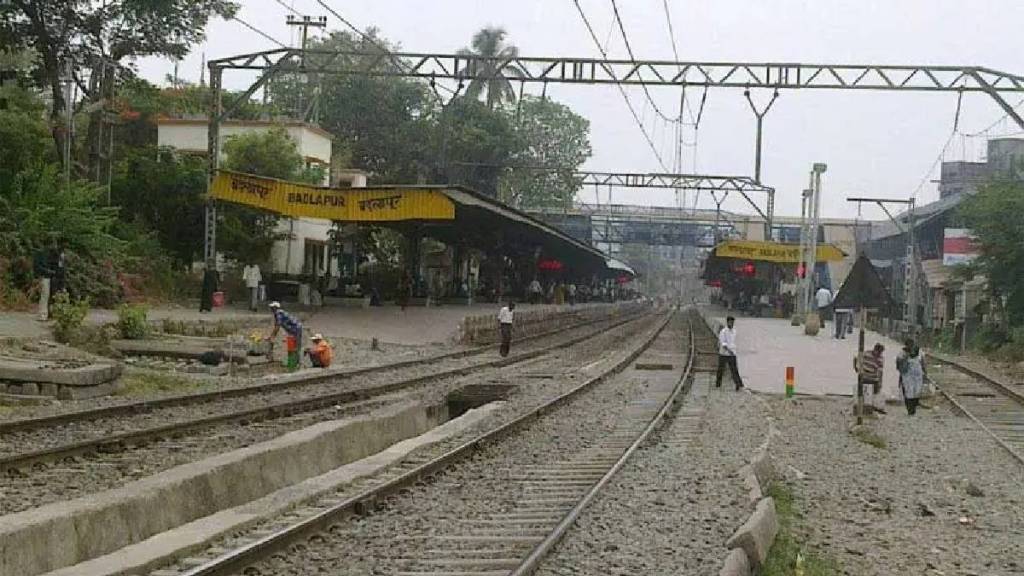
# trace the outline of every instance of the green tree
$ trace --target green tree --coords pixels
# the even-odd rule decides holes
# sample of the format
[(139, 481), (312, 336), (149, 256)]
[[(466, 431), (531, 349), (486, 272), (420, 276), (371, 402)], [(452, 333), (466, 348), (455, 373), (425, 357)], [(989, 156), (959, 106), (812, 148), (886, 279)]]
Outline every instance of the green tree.
[(141, 229), (154, 232), (159, 243), (180, 266), (188, 265), (200, 257), (201, 246), (196, 239), (202, 237), (204, 224), (203, 217), (204, 196), (207, 180), (207, 164), (204, 158), (187, 155), (177, 155), (170, 151), (150, 147), (130, 150), (115, 166), (111, 190), (113, 203), (120, 208), (122, 220), (140, 225)]
[[(319, 184), (323, 181), (323, 171), (320, 167), (307, 168), (296, 144), (283, 128), (275, 128), (268, 131), (248, 133), (230, 138), (224, 144), (225, 160), (222, 167), (229, 170), (266, 177)], [(226, 206), (221, 211), (221, 223), (218, 228), (218, 246), (225, 254), (238, 261), (268, 261), (273, 244), (283, 236), (277, 231), (278, 216), (241, 206)]]
[(450, 103), (435, 137), (439, 140), (436, 145), (446, 157), (445, 163), (448, 168), (447, 179), (453, 184), (462, 185), (491, 196), (497, 197), (499, 179), (505, 166), (511, 163), (517, 150), (517, 140), (511, 116), (504, 111), (491, 109), (478, 101), (466, 98), (459, 98)]
[(575, 174), (592, 154), (589, 138), (589, 121), (575, 113), (567, 106), (544, 98), (524, 97), (520, 103), (519, 122), (516, 129), (517, 149), (512, 162), (514, 166), (553, 168), (537, 170), (527, 168), (510, 170), (502, 183), (503, 199), (512, 205), (531, 208), (562, 207), (571, 203), (582, 182)]
[[(319, 85), (319, 124), (334, 135), (336, 154), (341, 155), (349, 167), (368, 171), (373, 182), (417, 182), (436, 166), (436, 154), (431, 145), (437, 109), (434, 97), (424, 83), (396, 77), (372, 77), (357, 75), (326, 75), (311, 82), (303, 82), (297, 75), (283, 74), (269, 84), (270, 104), (275, 111), (287, 115), (307, 106), (314, 98), (313, 86)], [(371, 29), (367, 34), (371, 40), (343, 32), (335, 32), (323, 40), (310, 41), (314, 49), (353, 51), (368, 54), (364, 59), (377, 59), (382, 47), (397, 49)], [(398, 65), (388, 58), (380, 65), (386, 70), (397, 71)], [(358, 66), (358, 60), (345, 63)]]
[(479, 69), (475, 70), (476, 76), (471, 80), (466, 93), (467, 97), (477, 99), (485, 94), (487, 106), (492, 109), (505, 102), (516, 102), (515, 91), (509, 77), (523, 76), (527, 75), (518, 65), (508, 62), (518, 56), (518, 47), (504, 43), (508, 32), (499, 27), (487, 27), (477, 32), (472, 38), (471, 47), (459, 50), (458, 55), (474, 56), (484, 58)]
[(1011, 325), (1024, 325), (1024, 228), (1021, 224), (1021, 216), (1024, 212), (1024, 182), (1004, 180), (991, 183), (982, 187), (978, 193), (965, 201), (960, 207), (959, 215), (976, 236), (980, 244), (981, 256), (970, 266), (973, 270), (986, 276), (990, 288), (996, 297), (1005, 297), (1008, 319)]
[[(51, 121), (57, 126), (66, 104), (60, 80), (65, 67), (70, 62), (75, 82), (84, 90), (88, 102), (97, 103), (112, 98), (114, 80), (117, 75), (132, 76), (132, 59), (149, 56), (185, 57), (190, 49), (205, 38), (205, 27), (211, 17), (231, 18), (238, 9), (237, 3), (227, 0), (108, 0), (100, 3), (90, 0), (11, 0), (0, 3), (0, 44), (17, 49), (32, 49), (39, 55), (33, 74), (38, 84), (49, 92), (52, 100)], [(63, 132), (54, 130), (55, 149), (59, 158), (64, 138)], [(91, 144), (98, 146), (95, 137), (90, 137)]]

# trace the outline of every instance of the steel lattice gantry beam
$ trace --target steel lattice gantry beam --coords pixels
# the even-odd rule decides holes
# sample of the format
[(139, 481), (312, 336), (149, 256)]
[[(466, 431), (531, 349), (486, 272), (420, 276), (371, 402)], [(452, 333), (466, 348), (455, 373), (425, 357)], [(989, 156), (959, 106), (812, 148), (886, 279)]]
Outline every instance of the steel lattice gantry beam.
[[(1024, 93), (1024, 77), (983, 67), (967, 66), (872, 65), (732, 62), (684, 62), (661, 60), (646, 61), (581, 58), (488, 58), (472, 55), (425, 53), (395, 53), (383, 51), (335, 51), (283, 48), (218, 59), (209, 61), (211, 93), (209, 144), (208, 149), (211, 182), (220, 158), (219, 124), (275, 75), (283, 73), (306, 73), (330, 75), (392, 76), (463, 82), (478, 78), (486, 79), (496, 70), (507, 76), (513, 69), (521, 70), (510, 77), (515, 81), (539, 83), (709, 87), (714, 88), (825, 89), (948, 92), (974, 92), (987, 94), (1024, 130), (1024, 120), (1003, 96), (1009, 93)], [(239, 95), (224, 103), (221, 89), (223, 73), (228, 70), (261, 71), (258, 79)], [(208, 200), (206, 214), (206, 243), (204, 254), (208, 263), (215, 255), (216, 204)]]
[(984, 67), (972, 66), (817, 64), (774, 62), (679, 62), (668, 60), (607, 60), (587, 58), (541, 58), (535, 57), (493, 58), (457, 54), (306, 50), (285, 48), (214, 60), (210, 62), (211, 69), (227, 69), (295, 71), (323, 74), (351, 74), (463, 81), (483, 77), (489, 70), (501, 70), (506, 75), (517, 69), (522, 72), (513, 74), (512, 80), (535, 83), (608, 84), (787, 89), (837, 89), (972, 92), (988, 94), (1024, 129), (1024, 121), (1002, 97), (1003, 93), (1024, 92), (1024, 77)]
[[(774, 188), (762, 184), (749, 177), (692, 174), (634, 173), (579, 172), (575, 173), (582, 181), (583, 185), (630, 187), (635, 188), (656, 188), (710, 191), (719, 207), (731, 192), (740, 193), (760, 216), (765, 219), (767, 230), (771, 229), (774, 213)], [(749, 195), (753, 191), (767, 194), (767, 209), (763, 211)], [(715, 195), (717, 191), (723, 194), (721, 200)]]

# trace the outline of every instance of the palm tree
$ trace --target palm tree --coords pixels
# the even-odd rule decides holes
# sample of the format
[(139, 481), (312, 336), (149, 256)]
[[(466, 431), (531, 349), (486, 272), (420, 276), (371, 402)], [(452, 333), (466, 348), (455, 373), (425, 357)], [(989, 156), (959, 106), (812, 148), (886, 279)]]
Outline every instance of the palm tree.
[(486, 103), (490, 109), (504, 102), (514, 102), (516, 97), (510, 77), (525, 76), (525, 70), (510, 61), (518, 57), (518, 48), (512, 45), (506, 45), (504, 41), (507, 33), (502, 27), (485, 27), (473, 36), (471, 47), (458, 51), (458, 55), (483, 58), (473, 70), (465, 68), (459, 72), (472, 77), (466, 95), (477, 100), (486, 90)]

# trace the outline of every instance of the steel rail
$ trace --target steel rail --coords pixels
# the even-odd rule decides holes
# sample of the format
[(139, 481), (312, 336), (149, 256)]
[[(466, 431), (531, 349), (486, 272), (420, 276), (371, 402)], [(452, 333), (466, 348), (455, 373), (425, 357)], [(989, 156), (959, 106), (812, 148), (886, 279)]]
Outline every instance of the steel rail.
[(230, 552), (207, 563), (182, 572), (179, 576), (225, 576), (233, 574), (286, 547), (293, 542), (307, 535), (323, 531), (346, 516), (366, 512), (379, 500), (436, 473), (488, 443), (504, 438), (566, 403), (620, 371), (640, 356), (661, 333), (674, 315), (669, 313), (656, 329), (641, 342), (639, 346), (617, 363), (600, 374), (587, 380), (565, 393), (511, 421), (462, 444), (440, 456), (415, 468), (396, 478), (351, 497), (317, 514)]
[[(995, 440), (997, 444), (1024, 466), (1024, 455), (1008, 443), (970, 411), (951, 393), (931, 379), (932, 383), (939, 392), (945, 398), (954, 406), (955, 410), (966, 416)], [(976, 370), (972, 369), (947, 358), (943, 358), (932, 355), (928, 359), (949, 366), (1002, 393), (1011, 400), (1024, 405), (1024, 396)]]
[(0, 472), (24, 469), (38, 463), (50, 462), (80, 455), (115, 450), (121, 447), (144, 444), (156, 439), (171, 436), (178, 436), (215, 425), (238, 421), (265, 421), (318, 410), (341, 404), (349, 405), (444, 378), (467, 375), (481, 368), (503, 367), (531, 360), (574, 345), (604, 334), (609, 330), (631, 322), (642, 320), (646, 315), (630, 317), (551, 346), (505, 358), (501, 358), (379, 385), (322, 395), (180, 422), (175, 422), (158, 426), (96, 438), (35, 451), (0, 457)]
[(563, 518), (547, 537), (536, 546), (517, 568), (511, 571), (509, 576), (528, 576), (534, 574), (544, 560), (564, 537), (579, 518), (582, 513), (651, 436), (674, 407), (680, 397), (688, 392), (692, 384), (692, 372), (696, 355), (696, 339), (694, 322), (692, 316), (688, 319), (689, 331), (689, 340), (686, 366), (679, 381), (656, 415), (605, 474), (583, 495), (574, 507), (567, 512)]
[[(0, 435), (40, 428), (47, 428), (75, 422), (93, 420), (107, 417), (148, 413), (154, 410), (236, 398), (263, 393), (285, 391), (296, 388), (350, 379), (355, 377), (401, 369), (433, 362), (473, 356), (496, 349), (497, 344), (488, 344), (467, 349), (428, 357), (405, 360), (378, 366), (371, 366), (341, 371), (333, 371), (221, 390), (185, 394), (155, 399), (62, 413), (43, 417), (22, 419), (0, 422)], [(518, 339), (519, 343), (532, 341), (555, 335), (570, 329), (580, 328), (607, 321), (607, 317), (574, 324), (568, 327), (547, 331)]]

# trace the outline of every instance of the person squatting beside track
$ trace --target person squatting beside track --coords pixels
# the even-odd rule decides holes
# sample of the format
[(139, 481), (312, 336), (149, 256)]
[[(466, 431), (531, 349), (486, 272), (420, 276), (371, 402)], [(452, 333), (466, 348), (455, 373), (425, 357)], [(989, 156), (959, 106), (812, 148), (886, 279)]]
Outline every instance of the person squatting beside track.
[(513, 329), (515, 302), (511, 300), (507, 305), (501, 308), (498, 314), (499, 328), (501, 342), (500, 349), (500, 353), (502, 357), (506, 357), (510, 351)]
[(333, 356), (333, 350), (321, 334), (317, 333), (310, 338), (313, 346), (305, 351), (305, 355), (310, 359), (311, 365), (315, 368), (329, 368), (332, 362)]

